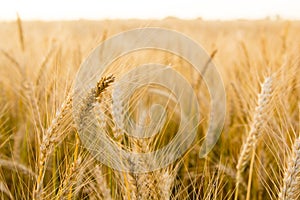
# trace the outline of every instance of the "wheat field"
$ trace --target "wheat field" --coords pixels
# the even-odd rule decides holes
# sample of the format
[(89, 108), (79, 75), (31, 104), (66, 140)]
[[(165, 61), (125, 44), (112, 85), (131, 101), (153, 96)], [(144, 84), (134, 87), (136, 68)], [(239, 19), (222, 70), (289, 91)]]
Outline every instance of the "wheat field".
[[(181, 20), (174, 18), (167, 18), (163, 20), (120, 20), (52, 22), (26, 21), (19, 19), (14, 22), (0, 22), (0, 199), (128, 199), (132, 200), (139, 199), (275, 199), (285, 200), (300, 199), (300, 64), (299, 60), (300, 44), (300, 22), (282, 20), (226, 21)], [(186, 35), (203, 46), (219, 71), (223, 81), (226, 94), (226, 118), (219, 141), (205, 158), (199, 158), (200, 145), (208, 126), (209, 112), (209, 93), (201, 77), (196, 76), (190, 68), (190, 64), (178, 56), (163, 51), (145, 50), (131, 53), (115, 60), (90, 92), (92, 96), (82, 103), (82, 110), (90, 112), (90, 105), (98, 106), (100, 125), (112, 139), (114, 143), (129, 151), (144, 153), (166, 145), (178, 130), (178, 120), (176, 116), (176, 106), (171, 103), (165, 105), (175, 114), (168, 116), (167, 124), (162, 128), (162, 133), (153, 139), (145, 140), (133, 138), (124, 135), (124, 127), (115, 125), (118, 119), (123, 124), (124, 116), (121, 105), (112, 100), (112, 91), (122, 72), (140, 64), (154, 61), (171, 66), (183, 75), (190, 83), (199, 101), (199, 106), (202, 118), (198, 125), (197, 136), (191, 147), (178, 159), (168, 166), (157, 170), (145, 173), (135, 173), (119, 171), (102, 164), (83, 145), (79, 132), (82, 127), (78, 127), (74, 121), (73, 110), (72, 87), (81, 64), (94, 48), (111, 36), (131, 29), (145, 27), (159, 27), (175, 30)], [(161, 97), (153, 95), (144, 98), (145, 102), (160, 101)], [(132, 106), (145, 93), (139, 91), (132, 99)], [(136, 120), (145, 120), (142, 114), (133, 112), (132, 117)], [(143, 166), (148, 167), (148, 163), (144, 161)]]

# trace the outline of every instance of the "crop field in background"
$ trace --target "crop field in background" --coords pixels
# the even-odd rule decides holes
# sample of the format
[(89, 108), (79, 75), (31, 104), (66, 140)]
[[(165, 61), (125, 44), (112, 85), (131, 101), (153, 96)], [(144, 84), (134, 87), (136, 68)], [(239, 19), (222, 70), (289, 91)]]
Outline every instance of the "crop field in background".
[[(208, 200), (213, 199), (300, 199), (300, 50), (300, 22), (279, 20), (239, 21), (221, 21), (181, 20), (174, 18), (167, 18), (163, 20), (122, 20), (51, 22), (25, 22), (19, 19), (14, 22), (0, 22), (0, 199), (121, 199), (204, 199)], [(146, 173), (136, 173), (119, 171), (102, 164), (83, 145), (78, 128), (74, 122), (73, 111), (72, 87), (81, 64), (93, 49), (111, 36), (131, 29), (146, 27), (158, 27), (174, 30), (184, 34), (201, 45), (206, 51), (222, 77), (226, 94), (226, 119), (219, 139), (214, 147), (205, 158), (199, 158), (200, 147), (208, 127), (210, 104), (209, 92), (202, 78), (194, 73), (189, 63), (180, 57), (167, 52), (148, 49), (127, 54), (115, 60), (99, 81), (93, 92), (93, 102), (98, 104), (100, 112), (99, 121), (105, 132), (115, 143), (128, 151), (146, 153), (167, 145), (177, 132), (179, 119), (176, 102), (167, 99), (165, 106), (169, 111), (166, 122), (161, 131), (155, 138), (143, 140), (129, 137), (121, 127), (116, 127), (115, 121), (124, 117), (122, 111), (115, 108), (116, 102), (111, 100), (112, 91), (122, 72), (144, 63), (155, 62), (170, 66), (183, 75), (194, 90), (199, 103), (201, 119), (199, 122), (196, 139), (186, 153), (169, 166)], [(156, 88), (148, 92), (140, 88), (131, 99), (131, 116), (135, 121), (147, 124), (150, 118), (148, 112), (150, 106), (135, 113), (137, 99), (142, 99), (145, 105), (166, 100), (151, 91), (163, 89)], [(119, 49), (107, 49), (112, 52)], [(142, 163), (147, 168), (147, 163), (153, 161)], [(84, 109), (89, 105), (86, 101)]]

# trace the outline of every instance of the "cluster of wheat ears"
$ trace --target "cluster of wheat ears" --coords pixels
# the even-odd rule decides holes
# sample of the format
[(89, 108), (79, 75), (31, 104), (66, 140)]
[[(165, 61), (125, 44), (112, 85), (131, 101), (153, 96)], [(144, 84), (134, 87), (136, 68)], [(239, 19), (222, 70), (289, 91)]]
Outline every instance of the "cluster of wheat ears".
[[(179, 199), (300, 199), (300, 67), (297, 56), (300, 49), (300, 40), (297, 36), (300, 26), (299, 22), (272, 21), (238, 22), (207, 22), (199, 20), (183, 21), (171, 18), (160, 21), (154, 21), (50, 22), (21, 22), (19, 17), (17, 22), (1, 23), (0, 40), (0, 199)], [(112, 142), (127, 151), (146, 153), (166, 145), (178, 129), (175, 107), (170, 100), (165, 106), (171, 109), (165, 124), (161, 129), (161, 134), (149, 139), (139, 139), (126, 135), (124, 125), (125, 115), (122, 101), (116, 92), (114, 97), (112, 91), (121, 72), (139, 63), (158, 61), (172, 66), (189, 80), (199, 100), (199, 106), (203, 117), (199, 124), (197, 137), (188, 151), (181, 157), (168, 166), (151, 172), (139, 173), (119, 171), (104, 165), (96, 159), (83, 145), (80, 136), (81, 129), (89, 125), (87, 119), (90, 112), (95, 112), (101, 129), (110, 137)], [(210, 61), (216, 62), (223, 79), (227, 97), (226, 118), (222, 133), (215, 147), (205, 158), (199, 158), (199, 151), (209, 119), (209, 93), (201, 78), (195, 76), (192, 70), (186, 70), (189, 64), (178, 57), (162, 51), (156, 56), (154, 51), (148, 50), (119, 58), (90, 90), (80, 105), (79, 116), (80, 126), (75, 125), (73, 118), (73, 93), (72, 84), (81, 62), (96, 45), (112, 34), (139, 26), (143, 24), (169, 28), (184, 32), (203, 45), (211, 55)], [(147, 124), (150, 118), (146, 108), (141, 107), (141, 112), (131, 114), (138, 124)], [(131, 105), (135, 105), (146, 92), (142, 90), (130, 100)], [(160, 97), (153, 95), (144, 99), (147, 105), (152, 101), (161, 101)], [(136, 161), (147, 170), (150, 161)], [(133, 166), (138, 164), (131, 160)]]

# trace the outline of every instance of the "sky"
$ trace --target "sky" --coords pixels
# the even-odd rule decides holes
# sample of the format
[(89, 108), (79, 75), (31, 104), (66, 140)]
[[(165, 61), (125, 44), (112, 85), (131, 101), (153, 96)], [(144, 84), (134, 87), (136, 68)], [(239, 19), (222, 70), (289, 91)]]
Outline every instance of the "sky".
[(300, 0), (0, 0), (0, 20), (15, 20), (18, 12), (23, 20), (65, 20), (88, 19), (114, 19), (118, 18), (125, 19), (129, 18), (152, 19), (161, 19), (170, 16), (186, 19), (192, 19), (200, 17), (209, 20), (254, 19), (260, 19), (268, 17), (274, 18), (278, 15), (285, 19), (300, 19)]

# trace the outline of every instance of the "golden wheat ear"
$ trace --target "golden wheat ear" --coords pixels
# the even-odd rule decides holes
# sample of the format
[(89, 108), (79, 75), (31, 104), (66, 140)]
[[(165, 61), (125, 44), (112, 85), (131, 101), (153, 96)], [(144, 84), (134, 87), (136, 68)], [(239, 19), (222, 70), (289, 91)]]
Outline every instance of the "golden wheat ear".
[(52, 151), (54, 146), (57, 142), (61, 140), (62, 134), (64, 132), (59, 132), (59, 129), (68, 114), (69, 114), (72, 107), (72, 100), (71, 96), (68, 96), (57, 113), (55, 117), (43, 136), (42, 141), (39, 147), (38, 168), (38, 175), (36, 183), (36, 187), (34, 188), (33, 195), (33, 199), (39, 199), (41, 198), (43, 183), (44, 176), (45, 172), (45, 168), (47, 160)]
[(18, 13), (17, 14), (17, 22), (18, 28), (19, 40), (22, 52), (23, 51), (25, 51), (24, 35), (23, 30), (22, 21)]
[[(39, 150), (38, 165), (38, 177), (36, 182), (36, 186), (33, 192), (33, 199), (40, 199), (42, 195), (43, 180), (44, 178), (46, 162), (53, 149), (54, 145), (55, 145), (61, 140), (63, 132), (58, 130), (63, 123), (67, 115), (70, 114), (72, 107), (72, 98), (70, 94), (68, 96), (62, 105), (58, 113), (57, 111), (56, 117), (52, 121), (51, 125), (48, 128), (43, 136), (42, 142), (41, 142)], [(83, 108), (82, 111), (89, 110), (85, 107), (91, 106), (99, 97), (102, 92), (114, 81), (114, 77), (112, 75), (110, 76), (101, 78), (101, 80), (97, 82), (96, 86), (93, 88), (91, 90), (83, 104)]]
[(237, 200), (238, 198), (238, 192), (239, 186), (242, 181), (242, 173), (247, 165), (256, 147), (257, 142), (261, 135), (261, 130), (266, 118), (267, 114), (267, 108), (271, 98), (272, 94), (272, 84), (273, 80), (272, 76), (265, 78), (264, 82), (261, 86), (261, 91), (259, 95), (258, 96), (258, 103), (256, 108), (255, 111), (253, 119), (254, 119), (251, 125), (250, 131), (245, 142), (243, 143), (242, 148), (242, 149), (239, 156), (238, 161), (236, 168), (237, 169), (236, 176), (236, 184), (235, 199)]
[(279, 195), (279, 200), (295, 200), (300, 198), (300, 137), (299, 137), (294, 141), (293, 151), (288, 164), (285, 170), (283, 181)]

